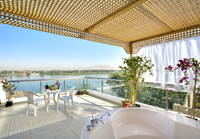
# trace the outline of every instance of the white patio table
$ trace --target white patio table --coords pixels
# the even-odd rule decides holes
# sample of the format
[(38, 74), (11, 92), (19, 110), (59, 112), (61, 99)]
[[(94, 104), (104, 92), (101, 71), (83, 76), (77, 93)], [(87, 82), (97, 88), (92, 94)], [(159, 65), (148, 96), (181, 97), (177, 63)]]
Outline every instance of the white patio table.
[[(55, 104), (55, 108), (57, 105), (56, 94), (60, 92), (61, 90), (62, 89), (52, 90), (48, 89), (44, 89), (42, 92), (45, 94), (47, 94), (48, 98), (47, 99), (47, 103), (50, 103), (50, 99), (53, 99)], [(53, 98), (50, 97), (50, 94), (53, 93)]]

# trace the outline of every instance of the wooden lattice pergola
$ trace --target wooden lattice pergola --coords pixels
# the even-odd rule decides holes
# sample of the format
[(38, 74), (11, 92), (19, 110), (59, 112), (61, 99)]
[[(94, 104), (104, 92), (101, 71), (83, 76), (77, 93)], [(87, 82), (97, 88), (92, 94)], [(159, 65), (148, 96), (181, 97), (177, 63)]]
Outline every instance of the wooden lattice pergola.
[(200, 35), (200, 0), (0, 0), (0, 23), (12, 25), (46, 32), (68, 36), (118, 46), (123, 47), (127, 53), (132, 54), (137, 53), (142, 47), (146, 45), (179, 39), (193, 36)]

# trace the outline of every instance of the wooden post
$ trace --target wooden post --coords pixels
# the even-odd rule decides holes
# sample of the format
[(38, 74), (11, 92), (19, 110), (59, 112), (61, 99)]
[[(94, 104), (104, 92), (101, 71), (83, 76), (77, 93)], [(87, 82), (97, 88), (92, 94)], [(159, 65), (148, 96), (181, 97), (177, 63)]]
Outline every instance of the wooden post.
[[(134, 43), (130, 42), (130, 59), (132, 59), (133, 49), (132, 44)], [(130, 84), (131, 93), (133, 90), (133, 81), (131, 79)], [(133, 104), (134, 100), (134, 95), (131, 94), (131, 104)]]

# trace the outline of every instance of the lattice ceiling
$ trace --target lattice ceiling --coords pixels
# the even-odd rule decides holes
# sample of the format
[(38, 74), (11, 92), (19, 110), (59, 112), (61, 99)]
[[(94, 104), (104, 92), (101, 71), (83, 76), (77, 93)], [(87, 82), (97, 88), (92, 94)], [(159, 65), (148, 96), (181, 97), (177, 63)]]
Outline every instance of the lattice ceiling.
[[(199, 29), (200, 21), (200, 0), (0, 0), (0, 23), (3, 23), (21, 27), (53, 33), (83, 39), (119, 46), (124, 48), (128, 54), (130, 51), (130, 43), (133, 42), (133, 52), (136, 53), (140, 48), (149, 43), (158, 43), (164, 40), (180, 39), (182, 37), (194, 35), (199, 35), (200, 31)], [(192, 30), (190, 29), (195, 26), (197, 27), (192, 28), (194, 33), (181, 33), (185, 35), (180, 35), (181, 30), (185, 29)], [(165, 36), (164, 38), (159, 36), (160, 35), (169, 33), (170, 31), (173, 37)], [(180, 30), (178, 37), (174, 37), (174, 32)], [(159, 39), (151, 38), (157, 35)]]

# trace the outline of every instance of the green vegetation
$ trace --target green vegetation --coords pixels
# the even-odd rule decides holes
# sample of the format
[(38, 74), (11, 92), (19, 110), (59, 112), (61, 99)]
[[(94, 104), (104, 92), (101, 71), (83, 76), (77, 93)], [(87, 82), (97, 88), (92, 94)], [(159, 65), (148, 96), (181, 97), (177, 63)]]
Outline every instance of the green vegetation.
[(129, 93), (131, 94), (131, 102), (135, 107), (135, 102), (137, 98), (137, 94), (139, 90), (139, 89), (143, 88), (145, 92), (146, 87), (145, 79), (143, 75), (144, 75), (147, 71), (150, 76), (153, 76), (153, 72), (152, 74), (151, 70), (154, 65), (154, 64), (151, 63), (151, 60), (149, 60), (145, 57), (139, 56), (134, 56), (131, 58), (127, 58), (129, 59), (123, 58), (123, 62), (124, 66), (119, 66), (123, 72), (123, 77), (125, 85), (125, 88), (127, 84), (130, 83), (132, 88), (131, 89)]
[(82, 86), (81, 91), (84, 93), (82, 94), (87, 94), (88, 86), (88, 84), (82, 84)]
[[(166, 109), (166, 90), (160, 89), (161, 88), (156, 88), (150, 87), (152, 88), (147, 87), (146, 90), (146, 92), (144, 92), (140, 90), (138, 92), (138, 102), (139, 102), (150, 105), (155, 106)], [(170, 93), (169, 91), (168, 98), (169, 96), (168, 103), (169, 104), (168, 108), (172, 110), (173, 108), (173, 104), (176, 103), (183, 105), (184, 103), (185, 97), (187, 93), (185, 92), (180, 92)]]
[(200, 109), (200, 103), (196, 103), (196, 108), (199, 109)]
[(3, 70), (5, 71), (0, 71), (0, 75), (3, 76), (10, 76), (25, 75), (31, 75), (31, 73), (39, 73), (39, 75), (82, 75), (97, 74), (109, 74), (116, 71), (117, 70), (51, 70), (47, 71), (41, 70), (35, 71), (37, 70), (32, 71), (28, 70), (21, 71), (17, 70), (11, 71), (13, 70)]
[(15, 90), (16, 90), (17, 87), (15, 87), (15, 84), (12, 84), (8, 83), (7, 79), (4, 80), (4, 77), (2, 77), (2, 81), (0, 81), (4, 84), (3, 85), (2, 87), (5, 92), (7, 92), (8, 97), (8, 101), (12, 100), (11, 99), (12, 94), (13, 95)]
[[(150, 87), (152, 88), (147, 87), (145, 92), (143, 88), (139, 88), (138, 93), (138, 99), (137, 97), (138, 102), (139, 102), (150, 105), (155, 106), (166, 109), (166, 90), (160, 89), (161, 88), (156, 88)], [(185, 92), (180, 92), (170, 93), (170, 91), (168, 95), (169, 99), (168, 102), (169, 106), (168, 106), (172, 111), (173, 107), (173, 104), (176, 103), (183, 105), (184, 103), (185, 97), (187, 93)], [(116, 93), (116, 96), (120, 97), (125, 98), (125, 95), (124, 90), (125, 90), (124, 86), (120, 86), (122, 87), (112, 88), (112, 91)], [(109, 78), (116, 79), (122, 79), (122, 72), (114, 72), (116, 73), (111, 73), (109, 76)], [(124, 82), (114, 81), (107, 81), (107, 85), (108, 84), (111, 86), (122, 84)], [(128, 86), (130, 85), (129, 83)]]

